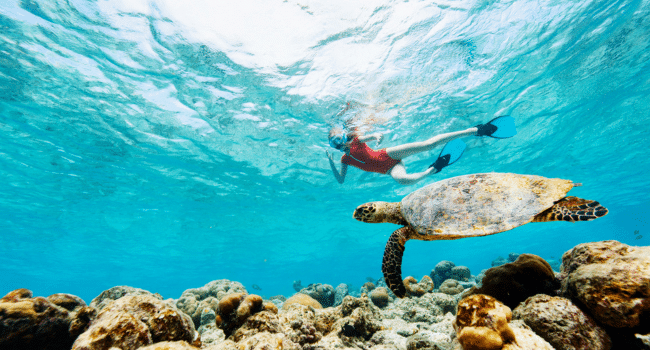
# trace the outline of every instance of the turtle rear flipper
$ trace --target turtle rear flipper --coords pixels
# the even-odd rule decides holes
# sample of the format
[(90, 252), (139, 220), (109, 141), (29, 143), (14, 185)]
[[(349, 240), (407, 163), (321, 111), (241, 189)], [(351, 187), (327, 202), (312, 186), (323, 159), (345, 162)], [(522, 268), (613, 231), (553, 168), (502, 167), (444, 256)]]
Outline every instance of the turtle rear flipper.
[(401, 277), (401, 269), (403, 253), (405, 249), (405, 243), (415, 231), (410, 227), (406, 226), (394, 231), (389, 238), (384, 253), (382, 265), (382, 271), (387, 285), (390, 289), (397, 297), (402, 298), (406, 295), (406, 290)]
[(596, 219), (607, 214), (609, 211), (598, 202), (593, 200), (587, 200), (572, 196), (568, 196), (557, 201), (553, 206), (538, 214), (534, 218), (532, 222), (565, 221), (575, 222), (578, 221), (588, 221)]

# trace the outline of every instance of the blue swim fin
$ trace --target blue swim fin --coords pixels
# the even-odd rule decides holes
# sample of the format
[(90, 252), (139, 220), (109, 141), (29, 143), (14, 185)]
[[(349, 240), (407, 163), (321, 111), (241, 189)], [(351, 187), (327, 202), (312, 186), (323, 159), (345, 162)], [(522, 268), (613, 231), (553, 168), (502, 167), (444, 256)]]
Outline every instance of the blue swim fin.
[(445, 167), (452, 164), (458, 160), (462, 155), (466, 147), (465, 143), (461, 139), (457, 139), (449, 142), (444, 146), (439, 156), (435, 162), (429, 166), (435, 168), (439, 172)]
[(488, 136), (499, 139), (508, 138), (515, 136), (517, 132), (515, 125), (514, 118), (510, 116), (499, 116), (484, 124), (480, 124), (476, 126), (478, 129), (477, 136)]

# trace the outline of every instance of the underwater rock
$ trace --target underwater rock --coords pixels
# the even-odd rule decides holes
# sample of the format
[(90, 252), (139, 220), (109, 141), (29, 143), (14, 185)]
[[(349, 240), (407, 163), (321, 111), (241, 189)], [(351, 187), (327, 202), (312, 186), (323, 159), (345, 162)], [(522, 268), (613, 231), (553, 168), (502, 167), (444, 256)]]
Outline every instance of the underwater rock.
[(469, 268), (465, 266), (457, 266), (452, 268), (449, 274), (449, 278), (459, 281), (468, 282), (471, 276), (471, 273)]
[(212, 308), (216, 312), (216, 307), (219, 300), (228, 294), (237, 293), (242, 293), (247, 294), (247, 291), (241, 283), (224, 279), (209, 282), (202, 287), (185, 290), (176, 302), (176, 307), (185, 313), (191, 316), (192, 320), (197, 328), (200, 326), (200, 317), (206, 307)]
[(293, 342), (283, 333), (277, 333), (261, 332), (244, 339), (237, 343), (237, 350), (269, 350), (273, 349), (284, 350), (302, 350), (302, 348), (297, 344)]
[(398, 334), (392, 330), (384, 329), (374, 333), (369, 342), (373, 347), (377, 345), (389, 346), (393, 348), (400, 349), (405, 349), (407, 340), (405, 337)]
[(369, 296), (374, 305), (381, 308), (387, 306), (390, 300), (387, 289), (383, 287), (379, 287), (371, 291)]
[(587, 349), (592, 350), (609, 350), (611, 346), (611, 341), (604, 329), (597, 325), (593, 319), (582, 311), (569, 300), (564, 298), (539, 294), (527, 299), (513, 310), (513, 318), (522, 320), (537, 334), (547, 341), (557, 350)]
[(264, 332), (275, 333), (281, 333), (282, 330), (280, 324), (277, 314), (270, 311), (262, 311), (248, 317), (245, 321), (232, 335), (229, 339), (238, 342), (244, 339), (249, 338), (256, 334)]
[(430, 276), (435, 286), (439, 286), (443, 281), (450, 278), (451, 270), (456, 267), (454, 263), (450, 261), (444, 260), (438, 263), (430, 272)]
[(614, 240), (581, 244), (564, 253), (562, 267), (562, 295), (578, 302), (580, 306), (584, 306), (597, 321), (608, 326), (618, 328), (630, 328), (643, 325), (650, 328), (650, 247), (633, 247)]
[(295, 291), (298, 292), (299, 292), (304, 288), (301, 283), (301, 280), (295, 280), (292, 285)]
[(505, 257), (499, 256), (491, 262), (491, 266), (494, 267), (503, 265), (509, 262), (504, 258)]
[(154, 344), (138, 348), (138, 350), (199, 350), (200, 348), (193, 346), (185, 341), (165, 341)]
[(322, 305), (317, 301), (308, 295), (301, 293), (296, 293), (291, 297), (286, 300), (283, 304), (282, 309), (287, 310), (291, 304), (298, 304), (312, 307), (316, 309), (323, 309)]
[(410, 297), (418, 297), (430, 292), (434, 290), (434, 284), (432, 280), (429, 276), (423, 276), (419, 283), (413, 276), (409, 276), (403, 280), (404, 285), (406, 289), (406, 295)]
[(550, 266), (545, 260), (538, 256), (530, 254), (521, 254), (515, 262), (491, 268), (486, 271), (480, 288), (472, 288), (469, 293), (472, 294), (484, 294), (492, 296), (510, 308), (514, 308), (528, 297), (538, 294), (554, 295), (560, 284)]
[(407, 338), (406, 350), (451, 350), (453, 347), (451, 343), (451, 339), (448, 335), (440, 333), (436, 333), (429, 331), (422, 331)]
[(175, 307), (160, 300), (151, 295), (134, 295), (123, 297), (112, 302), (105, 306), (87, 330), (78, 337), (72, 346), (72, 350), (107, 350), (112, 347), (117, 347), (123, 349), (134, 349), (147, 345), (164, 341), (184, 340), (194, 345), (200, 345), (200, 341), (197, 333), (189, 316), (179, 310)]
[(511, 320), (512, 315), (510, 309), (489, 295), (476, 294), (465, 298), (459, 301), (455, 325), (457, 333), (458, 341), (464, 350), (485, 349), (485, 350), (498, 349), (502, 349), (505, 344), (516, 342), (515, 335), (513, 331), (508, 324)]
[(254, 294), (234, 293), (225, 296), (219, 301), (217, 311), (216, 322), (216, 326), (223, 330), (226, 336), (229, 337), (243, 325), (249, 318), (258, 313), (265, 312), (269, 315), (274, 315), (278, 311), (276, 306), (272, 303), (264, 303), (263, 299), (259, 296)]
[(374, 283), (369, 281), (369, 282), (364, 283), (362, 287), (360, 289), (360, 293), (363, 294), (368, 294), (377, 287), (375, 285)]
[(68, 294), (54, 294), (46, 298), (40, 297), (32, 298), (32, 291), (25, 289), (18, 289), (9, 293), (0, 299), (0, 349), (10, 349), (21, 350), (25, 349), (64, 350), (70, 349), (77, 336), (86, 330), (96, 314), (96, 309), (87, 306), (79, 297)]
[(107, 305), (111, 302), (115, 300), (119, 299), (125, 296), (140, 295), (150, 295), (156, 299), (163, 300), (163, 298), (160, 294), (156, 293), (152, 293), (148, 291), (138, 288), (127, 286), (117, 286), (107, 289), (101, 293), (91, 301), (90, 306), (96, 308), (99, 312)]
[(347, 296), (339, 307), (342, 317), (335, 322), (333, 326), (333, 331), (344, 339), (346, 338), (360, 338), (367, 341), (371, 338), (373, 334), (382, 328), (381, 319), (382, 321), (381, 313), (377, 307), (367, 298), (356, 298)]
[(464, 287), (456, 280), (454, 279), (446, 279), (439, 288), (438, 291), (445, 294), (451, 295), (455, 295), (464, 291)]
[(334, 305), (332, 306), (337, 306), (341, 304), (344, 297), (348, 295), (349, 293), (349, 288), (347, 284), (343, 283), (341, 283), (336, 287), (335, 292), (335, 296)]
[(335, 292), (332, 286), (327, 284), (315, 283), (316, 284), (311, 284), (307, 287), (300, 290), (300, 294), (301, 293), (308, 295), (320, 303), (324, 307), (329, 307), (334, 305), (335, 297)]

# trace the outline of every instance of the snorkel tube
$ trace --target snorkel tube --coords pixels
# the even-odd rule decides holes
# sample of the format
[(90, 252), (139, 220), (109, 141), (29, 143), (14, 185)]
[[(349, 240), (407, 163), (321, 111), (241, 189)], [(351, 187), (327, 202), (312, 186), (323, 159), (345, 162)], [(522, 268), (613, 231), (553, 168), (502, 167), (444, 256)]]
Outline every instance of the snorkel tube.
[(347, 136), (344, 132), (337, 135), (329, 137), (329, 145), (338, 150), (341, 150), (343, 145), (348, 142), (347, 137)]

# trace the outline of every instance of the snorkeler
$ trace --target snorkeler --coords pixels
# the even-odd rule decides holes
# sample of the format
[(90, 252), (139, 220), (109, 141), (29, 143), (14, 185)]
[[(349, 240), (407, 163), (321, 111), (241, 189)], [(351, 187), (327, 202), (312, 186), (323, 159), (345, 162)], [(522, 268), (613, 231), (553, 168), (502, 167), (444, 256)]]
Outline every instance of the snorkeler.
[[(486, 123), (464, 130), (438, 135), (424, 141), (411, 143), (375, 150), (365, 144), (374, 139), (377, 145), (381, 143), (383, 136), (380, 132), (362, 136), (355, 131), (346, 134), (341, 127), (331, 128), (329, 136), (329, 143), (333, 147), (346, 153), (341, 158), (341, 168), (340, 173), (336, 167), (332, 155), (326, 151), (334, 175), (339, 183), (343, 184), (347, 171), (348, 164), (365, 171), (383, 174), (389, 174), (394, 180), (403, 185), (414, 184), (429, 175), (440, 172), (443, 168), (454, 163), (461, 157), (466, 146), (459, 138), (469, 136), (488, 136), (496, 138), (506, 138), (514, 136), (516, 132), (513, 118), (508, 116), (500, 116)], [(402, 160), (406, 157), (435, 148), (443, 143), (447, 143), (434, 163), (429, 166), (425, 171), (408, 174)]]

